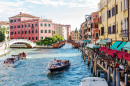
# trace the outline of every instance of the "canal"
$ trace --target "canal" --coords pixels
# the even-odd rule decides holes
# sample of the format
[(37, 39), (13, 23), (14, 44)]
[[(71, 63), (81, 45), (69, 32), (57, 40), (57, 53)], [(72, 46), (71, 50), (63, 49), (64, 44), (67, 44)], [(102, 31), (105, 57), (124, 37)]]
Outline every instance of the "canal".
[[(78, 49), (73, 49), (71, 44), (66, 44), (65, 46), (59, 49), (36, 49), (38, 48), (30, 49), (23, 49), (15, 48), (11, 49), (11, 50), (10, 54), (7, 55), (0, 58), (0, 86), (38, 86), (78, 86), (82, 78), (94, 76), (93, 75), (91, 72), (91, 70), (89, 66), (88, 68), (87, 61), (85, 62), (83, 61), (82, 54)], [(70, 60), (71, 64), (71, 66), (65, 71), (58, 73), (50, 73), (48, 69), (46, 67), (48, 64), (48, 62), (52, 61), (54, 58), (62, 60)], [(22, 61), (16, 66), (13, 68), (6, 68), (2, 67), (2, 64), (7, 57), (8, 59), (11, 55), (15, 55), (23, 51), (27, 53), (27, 59)], [(101, 77), (107, 78), (106, 77), (102, 72)]]

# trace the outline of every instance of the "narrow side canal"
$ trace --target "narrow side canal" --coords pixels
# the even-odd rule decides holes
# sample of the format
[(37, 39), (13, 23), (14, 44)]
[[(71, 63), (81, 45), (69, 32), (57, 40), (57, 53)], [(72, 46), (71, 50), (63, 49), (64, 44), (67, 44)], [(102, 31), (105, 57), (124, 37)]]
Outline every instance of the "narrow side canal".
[[(21, 49), (15, 48), (11, 49), (11, 53), (7, 55), (0, 58), (0, 85), (9, 86), (78, 86), (82, 78), (94, 76), (93, 75), (91, 72), (91, 70), (89, 66), (88, 68), (87, 61), (85, 63), (82, 57), (82, 53), (77, 49), (73, 49), (71, 44), (66, 44), (63, 48), (57, 49), (36, 49), (38, 48), (30, 49)], [(70, 60), (71, 64), (71, 65), (66, 71), (59, 73), (54, 74), (50, 73), (48, 69), (46, 67), (48, 64), (48, 62), (52, 61), (54, 58), (64, 60), (64, 59), (69, 60)], [(8, 59), (11, 55), (15, 55), (23, 51), (27, 53), (27, 59), (22, 61), (14, 68), (4, 68), (2, 65), (2, 64), (7, 57)], [(102, 72), (101, 75), (101, 77), (107, 78), (106, 77)]]

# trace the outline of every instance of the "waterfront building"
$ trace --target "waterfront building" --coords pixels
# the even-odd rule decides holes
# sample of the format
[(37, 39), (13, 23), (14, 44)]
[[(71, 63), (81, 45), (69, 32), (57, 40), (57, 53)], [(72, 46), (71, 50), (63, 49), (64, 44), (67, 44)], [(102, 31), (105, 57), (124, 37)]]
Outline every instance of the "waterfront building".
[(82, 41), (87, 39), (87, 21), (86, 21), (82, 23), (80, 27), (80, 40), (82, 40)]
[[(92, 44), (96, 44), (96, 40), (97, 42), (99, 38), (99, 32), (98, 23), (99, 17), (98, 16), (98, 12), (95, 12), (91, 13), (90, 17), (91, 15), (91, 27), (89, 32), (88, 30), (88, 34), (92, 35), (91, 38), (91, 42)], [(88, 22), (87, 25), (89, 22), (88, 20)], [(88, 26), (89, 28), (89, 25)]]
[(17, 15), (9, 18), (10, 26), (9, 24), (10, 28), (10, 39), (27, 39), (32, 41), (36, 41), (34, 42), (41, 40), (41, 39), (45, 39), (47, 37), (52, 37), (52, 31), (56, 29), (54, 29), (54, 23), (53, 25), (52, 20), (48, 19), (41, 19), (38, 17), (31, 15), (20, 12), (21, 13)]
[(5, 39), (6, 42), (9, 38), (9, 21), (0, 21), (0, 28), (4, 29)]
[(112, 45), (115, 41), (119, 40), (117, 41), (128, 41), (128, 19), (129, 21), (128, 16), (128, 0), (113, 0), (115, 1), (111, 0), (100, 0), (100, 1), (98, 5), (99, 11), (99, 34), (100, 32), (99, 36), (100, 34), (99, 38), (102, 39), (112, 39)]
[(79, 31), (71, 31), (71, 40), (75, 41), (79, 41)]
[(70, 39), (70, 36), (71, 26), (69, 25), (55, 24), (55, 34), (59, 35), (60, 36), (64, 37), (65, 40)]

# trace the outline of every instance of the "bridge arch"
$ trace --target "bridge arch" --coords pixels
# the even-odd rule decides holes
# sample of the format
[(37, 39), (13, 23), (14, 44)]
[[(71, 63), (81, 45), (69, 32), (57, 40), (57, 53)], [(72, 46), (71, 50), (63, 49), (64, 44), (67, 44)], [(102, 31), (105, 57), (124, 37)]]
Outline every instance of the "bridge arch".
[(25, 44), (28, 48), (32, 48), (37, 45), (36, 44), (36, 43), (33, 42), (29, 40), (25, 39), (12, 39), (12, 40), (4, 42), (3, 42), (1, 46), (3, 45), (3, 46), (7, 45), (5, 46), (10, 47), (12, 44), (17, 43), (21, 43)]
[(69, 43), (73, 45), (75, 47), (73, 48), (78, 48), (79, 46), (79, 44), (73, 41), (67, 40), (63, 41), (58, 43), (56, 43), (52, 45), (54, 49), (55, 48), (59, 48), (60, 46), (61, 45), (65, 43)]

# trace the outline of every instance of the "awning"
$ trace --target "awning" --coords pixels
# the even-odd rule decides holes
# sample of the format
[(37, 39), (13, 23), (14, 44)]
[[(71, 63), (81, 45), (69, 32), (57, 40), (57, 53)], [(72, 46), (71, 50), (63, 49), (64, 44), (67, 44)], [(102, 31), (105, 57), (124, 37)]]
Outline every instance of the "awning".
[(116, 49), (117, 47), (121, 42), (122, 41), (117, 41), (109, 48), (112, 49)]
[(89, 40), (85, 40), (83, 41), (88, 43), (87, 44), (91, 41)]
[(128, 42), (122, 42), (118, 48), (115, 50), (120, 51), (121, 49), (121, 48)]
[(124, 47), (124, 50), (130, 50), (130, 42), (128, 42), (124, 45), (123, 49)]
[(101, 40), (99, 38), (96, 42), (96, 44), (99, 44)]
[(99, 45), (89, 44), (86, 45), (86, 46), (93, 49), (98, 48), (99, 48)]
[(110, 39), (106, 39), (102, 40), (98, 43), (101, 44), (105, 44), (106, 46), (106, 43), (111, 43), (112, 40)]

